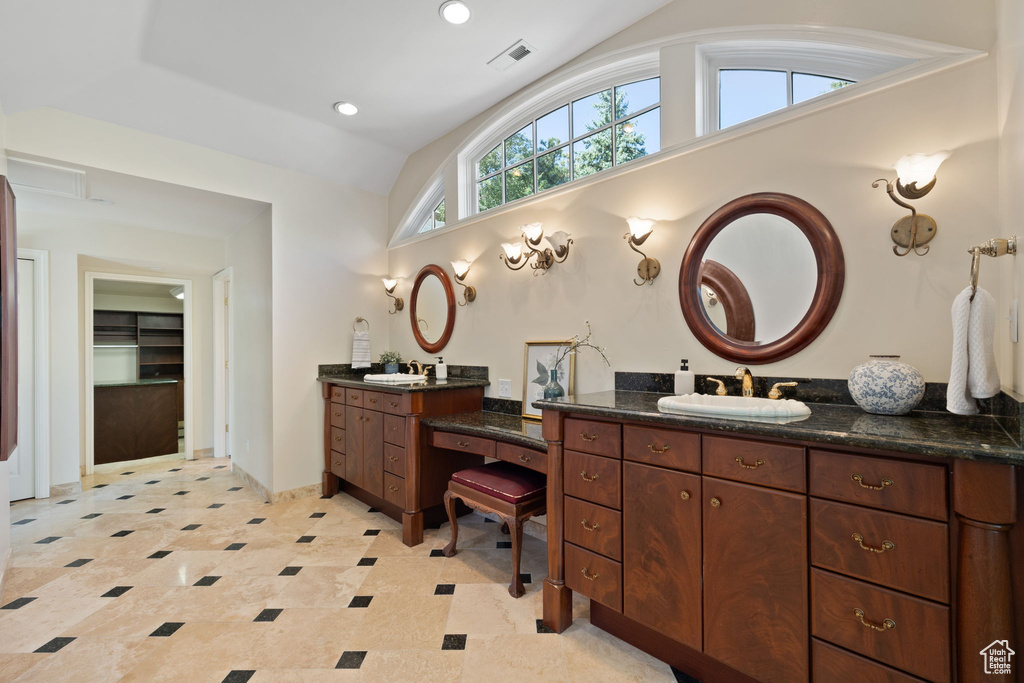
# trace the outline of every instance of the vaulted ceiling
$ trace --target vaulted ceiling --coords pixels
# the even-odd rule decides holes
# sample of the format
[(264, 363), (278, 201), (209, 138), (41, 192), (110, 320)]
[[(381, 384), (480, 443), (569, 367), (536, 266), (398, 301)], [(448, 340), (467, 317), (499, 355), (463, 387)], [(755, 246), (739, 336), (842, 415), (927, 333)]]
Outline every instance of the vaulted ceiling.
[[(664, 0), (516, 0), (465, 0), (474, 13), (467, 24), (453, 26), (439, 19), (440, 0), (17, 0), (0, 0), (0, 102), (8, 116), (42, 107), (52, 107), (382, 193), (388, 192), (407, 155), (668, 2)], [(495, 71), (486, 63), (521, 38), (537, 51), (505, 72)], [(341, 99), (359, 105), (357, 116), (340, 117), (331, 106)]]

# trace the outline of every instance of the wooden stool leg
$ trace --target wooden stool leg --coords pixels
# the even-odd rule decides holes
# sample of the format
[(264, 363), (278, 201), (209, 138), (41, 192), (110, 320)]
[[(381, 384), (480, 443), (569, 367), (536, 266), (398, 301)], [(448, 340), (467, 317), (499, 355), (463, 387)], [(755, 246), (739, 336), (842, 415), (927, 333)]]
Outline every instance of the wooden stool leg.
[(522, 519), (519, 517), (502, 517), (510, 530), (513, 560), (513, 572), (508, 591), (513, 598), (518, 598), (525, 594), (525, 588), (520, 575), (521, 563), (522, 541)]
[(456, 546), (458, 533), (458, 526), (456, 512), (456, 497), (450, 490), (445, 492), (444, 497), (444, 502), (451, 527), (451, 542), (441, 551), (445, 557), (451, 557), (457, 554)]

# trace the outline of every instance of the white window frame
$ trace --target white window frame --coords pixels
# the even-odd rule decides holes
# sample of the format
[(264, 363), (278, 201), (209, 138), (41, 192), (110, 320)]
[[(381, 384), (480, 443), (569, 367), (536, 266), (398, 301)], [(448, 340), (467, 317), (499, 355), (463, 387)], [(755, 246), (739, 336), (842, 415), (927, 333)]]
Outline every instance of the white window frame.
[[(807, 41), (742, 40), (698, 45), (698, 62), (702, 77), (704, 110), (698, 131), (700, 135), (719, 131), (719, 119), (720, 71), (725, 70), (759, 70), (787, 72), (787, 101), (792, 102), (792, 72), (826, 76), (857, 83), (913, 63), (913, 58), (860, 47)], [(782, 110), (777, 110), (748, 120), (753, 121)], [(804, 104), (804, 102), (788, 104), (783, 110)]]

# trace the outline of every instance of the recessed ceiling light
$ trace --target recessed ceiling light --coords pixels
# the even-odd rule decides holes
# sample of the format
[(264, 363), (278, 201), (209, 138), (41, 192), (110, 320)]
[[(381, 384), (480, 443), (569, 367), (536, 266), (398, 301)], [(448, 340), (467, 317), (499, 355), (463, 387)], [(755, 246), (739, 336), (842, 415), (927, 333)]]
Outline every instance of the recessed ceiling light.
[(439, 11), (441, 17), (449, 23), (457, 25), (462, 24), (469, 20), (471, 15), (471, 11), (467, 5), (459, 0), (448, 0), (441, 5)]
[(334, 104), (334, 108), (337, 113), (348, 116), (352, 116), (358, 112), (358, 108), (353, 104), (348, 102), (340, 101)]

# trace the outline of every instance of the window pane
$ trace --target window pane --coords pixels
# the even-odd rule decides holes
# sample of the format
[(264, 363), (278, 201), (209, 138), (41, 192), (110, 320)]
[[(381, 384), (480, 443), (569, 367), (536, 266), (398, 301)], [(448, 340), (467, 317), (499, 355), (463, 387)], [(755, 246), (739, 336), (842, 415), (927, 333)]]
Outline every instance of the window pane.
[(478, 183), (478, 211), (484, 211), (499, 206), (503, 203), (502, 198), (502, 182), (501, 175), (498, 175)]
[(611, 130), (607, 129), (578, 141), (573, 146), (575, 178), (581, 178), (611, 167), (612, 163), (611, 136)]
[(538, 152), (553, 148), (569, 140), (569, 122), (568, 115), (569, 107), (567, 105), (544, 116), (537, 120), (537, 146)]
[(615, 120), (620, 119), (640, 110), (660, 102), (660, 78), (653, 78), (647, 80), (636, 82), (615, 88), (616, 107)]
[(793, 73), (793, 103), (801, 102), (844, 87), (854, 82), (837, 78), (801, 73)]
[(533, 161), (517, 166), (505, 172), (506, 184), (506, 201), (511, 201), (532, 195), (533, 193)]
[(482, 158), (478, 165), (478, 178), (488, 175), (498, 170), (503, 167), (501, 146), (500, 144)]
[(573, 127), (573, 136), (577, 137), (611, 122), (611, 89), (574, 101), (572, 105)]
[(433, 223), (430, 217), (427, 217), (424, 223), (417, 232), (421, 234), (429, 231), (433, 229)]
[(542, 191), (562, 184), (570, 180), (569, 155), (569, 150), (567, 146), (545, 154), (537, 158), (538, 184), (538, 191)]
[(616, 163), (621, 164), (660, 150), (660, 108), (656, 108), (622, 123), (616, 126)]
[(522, 129), (505, 140), (505, 161), (506, 165), (511, 165), (528, 158), (533, 155), (533, 141), (532, 122)]
[(719, 128), (725, 128), (787, 106), (787, 72), (756, 70), (721, 70), (719, 74), (720, 82), (719, 113)]
[(433, 212), (433, 217), (434, 227), (443, 227), (445, 224), (445, 202), (443, 198)]

